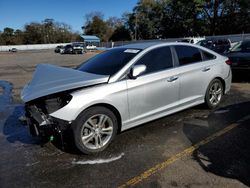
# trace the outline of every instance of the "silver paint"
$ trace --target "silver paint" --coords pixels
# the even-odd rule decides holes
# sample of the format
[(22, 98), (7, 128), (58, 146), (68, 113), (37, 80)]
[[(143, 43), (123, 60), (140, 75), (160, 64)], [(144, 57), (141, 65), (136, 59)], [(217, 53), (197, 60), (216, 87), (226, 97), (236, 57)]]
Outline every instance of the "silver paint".
[[(114, 107), (120, 114), (122, 123), (121, 130), (125, 130), (138, 125), (199, 104), (204, 103), (205, 94), (209, 84), (214, 78), (219, 78), (225, 81), (225, 94), (230, 90), (232, 76), (230, 68), (225, 62), (227, 58), (203, 47), (185, 43), (153, 43), (149, 44), (139, 44), (123, 46), (125, 48), (132, 48), (141, 49), (143, 50), (114, 75), (111, 77), (98, 75), (86, 74), (75, 70), (65, 71), (71, 77), (76, 76), (76, 79), (63, 79), (59, 81), (61, 90), (58, 90), (57, 82), (54, 77), (54, 82), (50, 84), (50, 78), (46, 80), (49, 84), (45, 84), (44, 80), (39, 81), (39, 86), (36, 86), (36, 80), (45, 75), (35, 73), (34, 81), (31, 82), (30, 89), (24, 89), (23, 96), (24, 101), (28, 101), (33, 98), (58, 91), (99, 83), (106, 83), (91, 87), (80, 89), (71, 93), (72, 99), (67, 105), (49, 115), (69, 122), (75, 120), (79, 114), (87, 108), (93, 105), (106, 104)], [(194, 46), (210, 53), (216, 56), (216, 59), (173, 68), (145, 75), (140, 76), (136, 79), (127, 79), (126, 75), (138, 59), (151, 50), (159, 47), (179, 45)], [(49, 85), (54, 88), (52, 90), (46, 85)], [(58, 71), (58, 67), (53, 70)], [(51, 74), (54, 72), (51, 68)]]
[(27, 102), (35, 99), (41, 97), (51, 94), (77, 88), (103, 83), (107, 83), (110, 76), (92, 74), (73, 69), (60, 67), (54, 65), (44, 64), (39, 64), (36, 69), (31, 82), (25, 86), (21, 94), (21, 97), (24, 102)]

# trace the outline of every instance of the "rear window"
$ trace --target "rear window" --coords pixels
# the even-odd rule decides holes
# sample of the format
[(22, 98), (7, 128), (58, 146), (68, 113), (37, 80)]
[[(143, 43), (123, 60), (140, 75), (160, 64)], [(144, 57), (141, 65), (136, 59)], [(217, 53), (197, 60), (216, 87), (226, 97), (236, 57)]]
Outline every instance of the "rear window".
[(109, 75), (111, 76), (118, 72), (121, 68), (127, 64), (130, 60), (138, 54), (141, 50), (137, 49), (136, 49), (116, 48), (114, 49), (108, 50), (95, 56), (84, 63), (78, 67), (78, 70), (90, 73), (104, 75)]
[(179, 61), (179, 63), (181, 66), (202, 61), (202, 59), (201, 55), (200, 50), (194, 47), (190, 46), (175, 46), (175, 48)]

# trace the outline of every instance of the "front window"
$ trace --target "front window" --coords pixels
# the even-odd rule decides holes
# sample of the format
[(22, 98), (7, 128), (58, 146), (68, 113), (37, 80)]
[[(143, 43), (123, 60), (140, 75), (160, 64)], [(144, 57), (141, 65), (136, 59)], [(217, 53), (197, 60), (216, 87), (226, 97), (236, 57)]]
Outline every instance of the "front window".
[(79, 66), (78, 70), (85, 72), (96, 74), (105, 75), (109, 75), (111, 76), (115, 74), (142, 50), (137, 49), (117, 48), (109, 50), (105, 51), (102, 53), (95, 56)]
[(141, 75), (145, 75), (148, 74), (165, 70), (173, 67), (172, 54), (169, 46), (165, 46), (167, 47), (162, 47), (154, 49), (145, 54), (142, 58), (137, 61), (136, 65), (146, 65), (146, 71)]

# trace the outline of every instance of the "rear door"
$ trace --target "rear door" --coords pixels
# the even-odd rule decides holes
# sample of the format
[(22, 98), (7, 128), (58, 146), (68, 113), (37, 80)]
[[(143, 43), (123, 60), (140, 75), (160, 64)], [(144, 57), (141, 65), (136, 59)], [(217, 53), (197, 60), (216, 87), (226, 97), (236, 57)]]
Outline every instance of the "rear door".
[(146, 65), (147, 69), (145, 73), (134, 80), (131, 79), (127, 80), (128, 94), (130, 116), (131, 124), (135, 121), (146, 120), (143, 118), (149, 118), (160, 114), (167, 111), (170, 108), (174, 106), (174, 104), (178, 102), (179, 84), (178, 77), (175, 76), (173, 65), (172, 55), (170, 47), (167, 46), (154, 49), (148, 52), (141, 58), (137, 61), (135, 65), (139, 65), (141, 64)]
[[(180, 83), (180, 91), (179, 95), (180, 105), (188, 105), (203, 100), (208, 85), (212, 76), (213, 66), (210, 60), (205, 61), (204, 62), (202, 57), (205, 57), (200, 49), (192, 46), (178, 45), (174, 46), (179, 64), (179, 66), (177, 69), (178, 74)], [(210, 58), (214, 58), (212, 57), (207, 57)]]

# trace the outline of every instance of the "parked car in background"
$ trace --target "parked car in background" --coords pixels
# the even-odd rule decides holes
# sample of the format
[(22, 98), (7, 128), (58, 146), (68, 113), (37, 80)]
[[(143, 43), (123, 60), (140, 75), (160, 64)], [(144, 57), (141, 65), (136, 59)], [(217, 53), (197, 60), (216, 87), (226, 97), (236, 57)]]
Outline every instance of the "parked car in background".
[(229, 39), (205, 39), (207, 40), (202, 40), (197, 43), (196, 44), (207, 48), (221, 54), (229, 50), (231, 46), (231, 43)]
[(227, 52), (225, 54), (231, 61), (232, 62), (232, 66), (231, 66), (233, 70), (248, 70), (250, 75), (250, 40), (245, 40), (240, 42), (233, 47)]
[(49, 135), (58, 133), (62, 134), (66, 130), (72, 130), (74, 141), (78, 149), (84, 153), (90, 154), (99, 152), (105, 149), (118, 133), (133, 127), (205, 102), (209, 108), (216, 108), (220, 103), (224, 94), (230, 90), (231, 82), (231, 71), (228, 58), (203, 47), (185, 43), (158, 43), (145, 43), (133, 44), (110, 49), (103, 52), (88, 60), (76, 69), (64, 68), (46, 64), (38, 65), (31, 81), (22, 91), (21, 97), (25, 104), (26, 114), (31, 131), (35, 135)]
[(86, 43), (80, 42), (74, 42), (72, 43), (73, 49), (73, 51), (76, 53), (83, 53), (84, 52), (85, 44)]
[(65, 46), (64, 47), (60, 52), (62, 54), (82, 54), (84, 52), (84, 48), (81, 44), (75, 43), (71, 44), (69, 44)]
[(205, 37), (186, 37), (188, 38), (184, 38), (181, 40), (177, 42), (184, 42), (188, 43), (195, 44), (200, 41), (203, 40), (205, 40)]
[(8, 50), (10, 51), (8, 52), (17, 52), (17, 48), (12, 48)]
[(60, 45), (56, 46), (56, 48), (54, 50), (55, 53), (60, 53), (61, 51), (64, 47), (63, 45)]
[(96, 46), (92, 44), (91, 45), (87, 45), (86, 48), (86, 50), (91, 50), (89, 51), (93, 50), (97, 50), (97, 46)]

